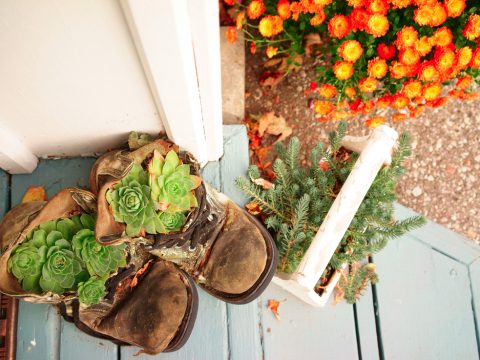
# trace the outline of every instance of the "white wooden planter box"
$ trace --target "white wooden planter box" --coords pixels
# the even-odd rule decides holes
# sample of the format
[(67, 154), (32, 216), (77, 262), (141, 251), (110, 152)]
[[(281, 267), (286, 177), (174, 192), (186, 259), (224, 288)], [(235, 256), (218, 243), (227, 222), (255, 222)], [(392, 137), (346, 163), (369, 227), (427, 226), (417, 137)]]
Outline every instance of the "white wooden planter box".
[(324, 306), (327, 302), (341, 276), (339, 270), (333, 275), (321, 296), (314, 291), (315, 286), (326, 268), (375, 178), (382, 166), (390, 164), (392, 151), (398, 137), (397, 132), (388, 126), (382, 125), (373, 130), (369, 136), (363, 137), (356, 137), (346, 136), (341, 145), (350, 151), (361, 153), (351, 172), (339, 193), (296, 271), (292, 273), (279, 273), (274, 277), (273, 282), (309, 304), (319, 307)]

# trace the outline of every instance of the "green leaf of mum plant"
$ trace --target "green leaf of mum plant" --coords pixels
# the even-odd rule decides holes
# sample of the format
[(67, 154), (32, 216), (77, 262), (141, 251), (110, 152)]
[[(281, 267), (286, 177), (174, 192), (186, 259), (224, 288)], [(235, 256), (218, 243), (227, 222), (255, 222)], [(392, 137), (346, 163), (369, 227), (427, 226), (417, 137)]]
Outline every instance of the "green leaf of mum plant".
[(116, 271), (118, 268), (126, 266), (125, 244), (108, 246), (104, 246), (96, 242), (94, 232), (89, 229), (82, 229), (72, 239), (73, 248), (77, 257), (82, 259), (88, 271), (91, 276), (104, 277)]
[(156, 203), (156, 208), (165, 212), (172, 213), (187, 211), (199, 205), (193, 192), (201, 183), (201, 178), (190, 174), (190, 165), (186, 164), (182, 164), (176, 152), (172, 150), (169, 151), (164, 160), (159, 152), (155, 151), (148, 168), (149, 174), (149, 183), (151, 190), (151, 197)]
[(85, 282), (78, 283), (78, 294), (79, 300), (82, 304), (89, 305), (95, 304), (99, 303), (101, 299), (106, 295), (105, 286), (105, 280), (94, 277), (92, 277)]

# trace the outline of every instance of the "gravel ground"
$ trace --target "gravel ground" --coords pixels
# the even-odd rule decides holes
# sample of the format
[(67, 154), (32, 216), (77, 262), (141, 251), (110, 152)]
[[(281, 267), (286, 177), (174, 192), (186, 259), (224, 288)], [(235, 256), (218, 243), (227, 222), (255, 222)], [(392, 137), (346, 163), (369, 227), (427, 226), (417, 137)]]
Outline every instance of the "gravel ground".
[[(401, 180), (398, 190), (399, 202), (480, 244), (480, 147), (480, 100), (461, 102), (452, 99), (445, 107), (438, 109), (428, 109), (422, 116), (399, 123), (389, 124), (399, 132), (408, 132), (412, 135), (414, 153), (407, 165), (407, 173)], [(306, 152), (319, 141), (325, 141), (329, 131), (336, 126), (335, 122), (321, 123), (316, 121), (313, 113), (308, 107), (308, 99), (304, 93), (314, 76), (314, 63), (307, 59), (303, 68), (296, 73), (292, 73), (272, 90), (259, 87), (258, 79), (264, 68), (262, 64), (266, 59), (258, 55), (253, 56), (246, 50), (246, 64), (245, 85), (246, 91), (245, 114), (259, 114), (273, 110), (276, 114), (284, 117), (293, 130), (293, 135), (299, 137)], [(363, 126), (363, 119), (353, 119), (347, 132), (351, 135), (363, 135), (370, 131)]]

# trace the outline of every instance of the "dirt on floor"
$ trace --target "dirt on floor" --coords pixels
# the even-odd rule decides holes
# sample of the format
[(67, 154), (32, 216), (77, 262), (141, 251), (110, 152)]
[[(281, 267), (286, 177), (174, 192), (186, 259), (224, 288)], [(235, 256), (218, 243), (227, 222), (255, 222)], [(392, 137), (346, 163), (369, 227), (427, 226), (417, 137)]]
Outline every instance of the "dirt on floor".
[[(407, 164), (407, 174), (401, 179), (398, 190), (398, 201), (408, 207), (480, 244), (480, 100), (466, 101), (452, 100), (442, 108), (426, 110), (420, 117), (399, 123), (388, 123), (400, 133), (407, 132), (412, 135), (413, 155)], [(306, 154), (318, 141), (325, 142), (329, 131), (336, 127), (335, 120), (325, 124), (318, 122), (309, 106), (309, 99), (304, 92), (315, 77), (315, 63), (310, 59), (306, 59), (301, 71), (291, 73), (281, 82), (272, 89), (259, 86), (259, 78), (265, 69), (262, 64), (267, 60), (260, 55), (252, 55), (246, 50), (245, 98), (245, 114), (261, 114), (273, 110), (276, 114), (285, 118), (289, 126), (293, 127), (293, 135), (299, 138)], [(370, 130), (363, 125), (365, 118), (350, 120), (348, 135), (366, 135)]]

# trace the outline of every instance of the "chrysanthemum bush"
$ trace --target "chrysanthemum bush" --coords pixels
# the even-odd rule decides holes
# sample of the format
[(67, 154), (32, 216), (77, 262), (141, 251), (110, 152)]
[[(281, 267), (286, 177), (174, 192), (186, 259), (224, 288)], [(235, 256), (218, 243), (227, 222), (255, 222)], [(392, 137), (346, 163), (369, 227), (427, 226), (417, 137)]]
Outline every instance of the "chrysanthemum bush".
[(394, 122), (417, 116), (427, 107), (438, 107), (444, 105), (451, 96), (467, 100), (477, 96), (473, 89), (480, 73), (480, 3), (476, 0), (307, 0), (298, 1), (277, 0), (223, 0), (236, 10), (236, 27), (228, 27), (227, 38), (232, 43), (236, 38), (236, 31), (243, 31), (252, 53), (264, 51), (269, 58), (281, 54), (294, 58), (295, 54), (304, 54), (304, 40), (313, 34), (320, 34), (322, 48), (315, 55), (322, 58), (317, 70), (318, 76), (310, 85), (309, 91), (315, 96), (312, 107), (320, 121), (348, 118), (358, 114), (372, 114), (366, 125), (374, 127), (384, 122), (384, 118), (377, 115), (382, 108), (393, 108), (396, 112), (392, 118)]

